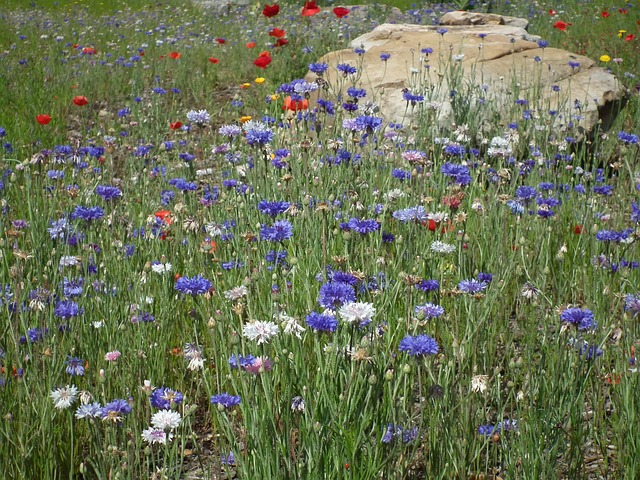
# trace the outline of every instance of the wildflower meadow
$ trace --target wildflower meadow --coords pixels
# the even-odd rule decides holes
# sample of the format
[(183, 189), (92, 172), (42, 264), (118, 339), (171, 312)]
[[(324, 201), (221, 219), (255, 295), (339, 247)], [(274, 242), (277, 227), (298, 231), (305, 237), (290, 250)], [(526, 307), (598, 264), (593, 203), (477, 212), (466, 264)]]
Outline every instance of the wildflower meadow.
[[(541, 92), (521, 90), (514, 80), (512, 106), (483, 123), (477, 120), (494, 107), (461, 81), (455, 93), (455, 123), (445, 127), (433, 121), (440, 106), (428, 97), (437, 81), (424, 67), (456, 73), (446, 59), (429, 57), (429, 45), (414, 45), (415, 65), (404, 118), (389, 120), (377, 106), (379, 94), (360, 87), (361, 64), (339, 64), (339, 85), (325, 81), (328, 66), (318, 59), (387, 20), (394, 5), (339, 5), (327, 0), (211, 6), (174, 0), (88, 1), (4, 0), (0, 20), (0, 475), (7, 479), (640, 479), (640, 384), (635, 352), (640, 346), (640, 8), (633, 4), (598, 1), (505, 1), (403, 4), (392, 21), (436, 26), (443, 13), (462, 8), (526, 18), (542, 44), (588, 56), (616, 75), (628, 91), (611, 124), (586, 133), (578, 128), (583, 99), (567, 91), (572, 110), (558, 113), (542, 103)], [(380, 54), (380, 69), (394, 55)]]

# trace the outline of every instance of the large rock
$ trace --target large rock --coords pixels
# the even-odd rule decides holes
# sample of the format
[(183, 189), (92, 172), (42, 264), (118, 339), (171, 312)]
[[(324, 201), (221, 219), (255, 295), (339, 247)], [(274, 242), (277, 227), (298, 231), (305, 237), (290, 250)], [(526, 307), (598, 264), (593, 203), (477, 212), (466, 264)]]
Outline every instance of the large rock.
[[(541, 48), (537, 38), (528, 34), (526, 20), (510, 17), (462, 12), (453, 12), (443, 17), (439, 26), (427, 26), (404, 24), (383, 24), (352, 41), (349, 49), (329, 53), (318, 61), (328, 63), (330, 68), (324, 75), (333, 95), (341, 94), (344, 102), (346, 88), (353, 85), (368, 90), (367, 100), (379, 106), (381, 115), (388, 121), (406, 123), (414, 118), (419, 108), (433, 110), (437, 126), (446, 127), (472, 117), (507, 123), (524, 119), (551, 118), (557, 129), (569, 125), (578, 126), (582, 133), (592, 131), (599, 122), (604, 129), (609, 126), (626, 94), (624, 86), (612, 75), (588, 58), (555, 48)], [(336, 70), (336, 65), (345, 63), (357, 67), (358, 73), (346, 77)], [(402, 97), (407, 88), (411, 94), (424, 95), (424, 102), (413, 105)], [(379, 56), (384, 53), (392, 55), (385, 63)], [(311, 81), (317, 76), (310, 72), (305, 79)], [(557, 112), (549, 118), (549, 111)]]

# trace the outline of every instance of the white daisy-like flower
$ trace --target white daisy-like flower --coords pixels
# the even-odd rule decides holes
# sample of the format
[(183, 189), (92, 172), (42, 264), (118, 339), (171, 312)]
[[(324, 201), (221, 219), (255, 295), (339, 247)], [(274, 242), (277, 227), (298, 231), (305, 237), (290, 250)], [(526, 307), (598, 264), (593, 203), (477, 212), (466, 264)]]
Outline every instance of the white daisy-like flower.
[(279, 322), (283, 330), (284, 334), (289, 335), (293, 335), (300, 339), (301, 339), (301, 335), (306, 329), (301, 325), (298, 322), (295, 318), (290, 316), (285, 313), (279, 314), (274, 314), (274, 319)]
[(448, 244), (440, 241), (433, 241), (430, 247), (431, 251), (436, 252), (434, 253), (449, 254), (455, 252), (456, 248), (455, 245)]
[(255, 340), (259, 346), (259, 344), (266, 343), (273, 337), (279, 333), (279, 328), (274, 322), (266, 321), (254, 321), (243, 326), (243, 335), (250, 340)]
[(141, 435), (144, 440), (150, 445), (155, 444), (159, 444), (164, 445), (173, 438), (173, 434), (169, 433), (169, 435), (162, 430), (157, 429), (153, 428), (148, 428), (143, 431)]
[(172, 264), (168, 262), (166, 263), (165, 263), (156, 262), (151, 265), (151, 270), (156, 273), (162, 275), (171, 272), (172, 268)]
[(235, 287), (230, 290), (226, 291), (224, 294), (225, 298), (226, 298), (233, 301), (237, 300), (248, 295), (248, 289), (246, 286), (242, 285), (241, 286)]
[(73, 256), (63, 256), (60, 258), (59, 265), (60, 267), (73, 266), (78, 265), (79, 261), (77, 257)]
[(486, 375), (474, 375), (471, 380), (471, 391), (476, 392), (482, 393), (486, 391), (488, 387), (488, 383), (489, 377)]
[(71, 406), (76, 400), (79, 392), (75, 385), (70, 386), (68, 385), (65, 387), (56, 389), (50, 392), (50, 396), (54, 403), (54, 407), (58, 409), (65, 409)]
[(154, 428), (160, 430), (165, 431), (171, 431), (178, 427), (181, 423), (182, 418), (179, 412), (171, 410), (160, 410), (152, 416), (151, 423)]
[(338, 314), (342, 320), (350, 324), (359, 323), (367, 320), (371, 320), (375, 314), (376, 310), (372, 303), (362, 302), (353, 302), (342, 305), (338, 311)]
[(430, 212), (432, 213), (427, 213), (427, 218), (428, 220), (432, 220), (437, 223), (445, 222), (445, 221), (449, 220), (449, 216), (447, 212)]

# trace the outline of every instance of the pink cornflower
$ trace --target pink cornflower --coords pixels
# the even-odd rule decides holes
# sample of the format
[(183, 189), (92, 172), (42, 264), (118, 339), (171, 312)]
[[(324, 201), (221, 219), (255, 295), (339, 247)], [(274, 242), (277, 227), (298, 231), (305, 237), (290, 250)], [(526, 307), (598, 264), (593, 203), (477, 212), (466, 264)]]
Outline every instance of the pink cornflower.
[(105, 360), (111, 362), (115, 361), (121, 356), (121, 352), (116, 350), (116, 351), (107, 352), (105, 355)]
[(257, 375), (265, 372), (270, 371), (273, 365), (273, 361), (266, 357), (257, 357), (250, 366), (245, 367), (245, 370), (250, 373)]

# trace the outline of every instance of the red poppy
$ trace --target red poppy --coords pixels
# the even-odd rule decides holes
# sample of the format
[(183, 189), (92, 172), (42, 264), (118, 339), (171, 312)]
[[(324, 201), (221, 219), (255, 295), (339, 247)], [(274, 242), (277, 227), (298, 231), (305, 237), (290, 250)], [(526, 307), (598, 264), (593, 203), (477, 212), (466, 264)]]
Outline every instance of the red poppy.
[(36, 121), (41, 125), (46, 125), (51, 121), (51, 117), (49, 115), (45, 114), (40, 114), (36, 116)]
[(280, 47), (285, 45), (288, 44), (288, 40), (284, 38), (279, 38), (274, 45), (276, 47)]
[(167, 225), (171, 224), (172, 220), (170, 214), (171, 216), (171, 212), (167, 210), (159, 210), (154, 213), (154, 216), (162, 221)]
[(306, 2), (301, 12), (302, 17), (303, 16), (312, 16), (320, 12), (320, 9), (316, 4), (315, 0), (311, 0)]
[(97, 53), (97, 51), (95, 48), (91, 47), (86, 47), (82, 49), (82, 53), (85, 54), (89, 55), (93, 55)]
[(269, 53), (270, 52), (261, 52), (260, 56), (253, 62), (257, 67), (265, 69), (270, 63), (271, 63), (272, 59)]
[(566, 31), (566, 29), (570, 24), (559, 20), (553, 24), (553, 27), (561, 31)]
[(177, 130), (181, 128), (183, 124), (179, 121), (171, 123), (170, 122), (170, 126), (169, 126), (171, 130)]
[(278, 38), (282, 38), (286, 35), (286, 31), (282, 29), (277, 28), (273, 27), (269, 32), (269, 36), (275, 37)]
[(216, 38), (216, 42), (219, 44), (224, 44), (226, 43), (226, 39), (222, 38)]
[(582, 234), (584, 230), (584, 228), (582, 225), (578, 224), (576, 224), (573, 229), (573, 233), (577, 235)]
[(628, 10), (624, 8), (619, 8), (618, 10), (620, 14), (624, 14), (623, 15), (628, 13)]
[(256, 47), (256, 42), (252, 42), (254, 41), (250, 42), (246, 44), (246, 48), (250, 49)]
[(219, 63), (219, 59), (214, 57), (209, 57), (209, 59), (208, 59), (210, 63), (214, 64), (218, 64)]
[(300, 100), (293, 100), (291, 96), (284, 97), (284, 103), (282, 109), (292, 111), (294, 112), (308, 109), (308, 102), (306, 99)]
[(602, 10), (601, 15), (604, 18), (608, 18), (610, 15), (611, 14), (607, 11), (603, 11)]
[(349, 14), (350, 12), (350, 10), (344, 7), (335, 7), (333, 10), (333, 12), (336, 16), (338, 18), (342, 18)]
[(88, 101), (86, 97), (82, 96), (75, 96), (73, 99), (73, 103), (78, 106), (84, 106), (88, 104)]
[(279, 12), (279, 5), (276, 3), (272, 4), (274, 5), (269, 5), (265, 4), (262, 14), (266, 17), (269, 18), (276, 16)]
[(624, 40), (627, 42), (629, 42), (635, 39), (635, 35), (633, 34), (630, 34), (626, 35)]
[(178, 52), (171, 52), (167, 55), (171, 58), (174, 59), (179, 59), (181, 56), (182, 55)]
[(554, 16), (558, 13), (554, 10), (552, 9), (551, 8), (548, 12), (549, 15)]

